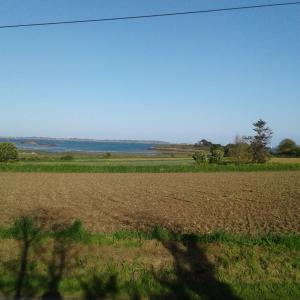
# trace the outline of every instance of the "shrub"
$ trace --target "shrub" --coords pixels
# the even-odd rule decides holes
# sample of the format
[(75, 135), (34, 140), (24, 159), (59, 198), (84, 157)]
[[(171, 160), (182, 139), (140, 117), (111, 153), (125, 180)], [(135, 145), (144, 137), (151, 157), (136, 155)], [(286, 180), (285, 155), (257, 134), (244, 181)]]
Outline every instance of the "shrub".
[(196, 163), (199, 164), (204, 164), (209, 162), (209, 160), (207, 152), (203, 150), (201, 150), (196, 152), (195, 152), (193, 156), (192, 156)]
[(112, 156), (110, 152), (106, 152), (108, 153), (105, 153), (104, 158), (111, 158)]
[(296, 144), (292, 139), (287, 138), (283, 140), (282, 140), (278, 146), (277, 148), (277, 152), (279, 155), (286, 156), (291, 156), (289, 157), (297, 156), (297, 153), (299, 149), (296, 148), (298, 148)]
[(12, 160), (16, 160), (18, 157), (18, 152), (16, 147), (13, 143), (7, 142), (3, 142), (5, 143), (0, 143), (0, 162), (6, 162)]
[(224, 151), (221, 149), (214, 149), (213, 151), (212, 149), (211, 156), (209, 158), (210, 163), (222, 163), (223, 161), (224, 155)]
[(74, 157), (71, 155), (64, 155), (63, 157), (62, 155), (60, 159), (65, 161), (69, 161), (74, 160)]
[(243, 163), (247, 163), (251, 161), (252, 157), (250, 149), (250, 145), (248, 144), (246, 139), (238, 136), (236, 136), (235, 139), (234, 144), (231, 144), (227, 145), (227, 156), (231, 157), (235, 163), (239, 164)]

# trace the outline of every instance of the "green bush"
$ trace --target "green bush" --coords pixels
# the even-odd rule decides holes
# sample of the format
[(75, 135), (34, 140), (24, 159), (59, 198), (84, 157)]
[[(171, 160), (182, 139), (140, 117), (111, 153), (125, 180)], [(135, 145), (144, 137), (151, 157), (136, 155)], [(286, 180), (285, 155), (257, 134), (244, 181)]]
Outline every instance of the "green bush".
[(104, 158), (108, 159), (112, 157), (112, 154), (109, 152), (108, 152), (104, 154)]
[(60, 159), (65, 161), (69, 161), (74, 160), (74, 157), (71, 155), (64, 155), (63, 157), (62, 155)]
[(202, 150), (195, 152), (193, 156), (192, 156), (196, 163), (199, 164), (205, 164), (209, 162), (209, 160), (208, 153), (206, 151)]
[(252, 156), (251, 157), (250, 146), (246, 142), (240, 141), (236, 141), (236, 143), (234, 144), (229, 145), (227, 149), (228, 149), (227, 156), (231, 158), (235, 163), (239, 164), (243, 163), (247, 163), (251, 162)]
[(292, 139), (287, 138), (283, 140), (282, 140), (278, 146), (277, 148), (277, 152), (280, 156), (295, 157), (299, 156), (300, 149)]
[(209, 158), (209, 162), (212, 163), (216, 163), (218, 164), (223, 162), (224, 156), (224, 151), (221, 149), (215, 149), (211, 151), (211, 156)]
[(4, 143), (0, 143), (0, 162), (4, 162), (16, 160), (18, 159), (18, 152), (16, 147), (13, 143), (7, 142), (2, 142)]

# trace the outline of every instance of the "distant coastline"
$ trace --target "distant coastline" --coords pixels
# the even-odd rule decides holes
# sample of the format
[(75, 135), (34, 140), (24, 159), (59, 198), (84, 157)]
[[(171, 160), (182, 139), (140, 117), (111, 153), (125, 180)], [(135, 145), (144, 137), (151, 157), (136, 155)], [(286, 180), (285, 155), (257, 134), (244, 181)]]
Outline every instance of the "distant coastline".
[(103, 140), (91, 139), (69, 138), (58, 138), (36, 137), (0, 137), (0, 142), (13, 142), (19, 150), (39, 152), (39, 151), (46, 152), (60, 153), (73, 152), (100, 153), (141, 153), (150, 154), (158, 151), (154, 148), (157, 146), (169, 145), (167, 142), (146, 140), (145, 141), (139, 140)]
[(47, 140), (58, 141), (68, 141), (89, 142), (98, 142), (119, 143), (124, 143), (153, 144), (170, 144), (169, 142), (156, 140), (134, 140), (128, 139), (124, 140), (114, 139), (99, 139), (79, 138), (63, 138), (43, 137), (35, 137), (37, 136), (25, 137), (5, 136), (0, 136), (0, 140), (4, 139), (9, 140), (22, 140), (26, 141), (27, 140), (34, 141), (38, 140), (39, 141)]

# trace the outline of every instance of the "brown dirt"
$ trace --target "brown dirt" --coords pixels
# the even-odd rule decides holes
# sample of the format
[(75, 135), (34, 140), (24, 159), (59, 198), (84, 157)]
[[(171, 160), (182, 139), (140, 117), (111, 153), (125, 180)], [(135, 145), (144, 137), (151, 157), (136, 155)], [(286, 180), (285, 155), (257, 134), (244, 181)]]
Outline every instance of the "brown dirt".
[(300, 233), (300, 172), (254, 172), (252, 173), (212, 173), (144, 174), (65, 174), (43, 173), (0, 173), (0, 209), (1, 215), (0, 226), (6, 225), (20, 215), (34, 215), (45, 216), (50, 215), (55, 218), (69, 222), (75, 219), (81, 219), (86, 228), (92, 231), (103, 231), (108, 232), (121, 229), (141, 229), (158, 224), (168, 228), (188, 232), (207, 232), (217, 229), (221, 229), (232, 232), (245, 232), (249, 233), (268, 232), (281, 232)]

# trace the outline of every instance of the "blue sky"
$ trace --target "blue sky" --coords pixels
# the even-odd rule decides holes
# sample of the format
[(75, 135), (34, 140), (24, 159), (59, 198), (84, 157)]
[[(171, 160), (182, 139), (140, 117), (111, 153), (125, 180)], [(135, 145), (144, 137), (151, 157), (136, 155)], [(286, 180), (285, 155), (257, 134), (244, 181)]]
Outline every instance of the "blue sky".
[[(0, 30), (0, 136), (30, 136), (75, 137), (107, 139), (156, 139), (174, 142), (195, 142), (202, 138), (221, 143), (231, 142), (236, 134), (251, 134), (251, 123), (260, 118), (265, 119), (274, 131), (273, 145), (285, 137), (290, 137), (300, 143), (300, 6), (286, 7), (234, 12), (194, 15), (143, 20), (28, 28), (20, 29)], [(207, 1), (145, 0), (128, 1), (52, 0), (0, 0), (0, 24), (6, 24), (106, 17), (203, 9), (274, 2), (270, 1), (222, 0)]]

